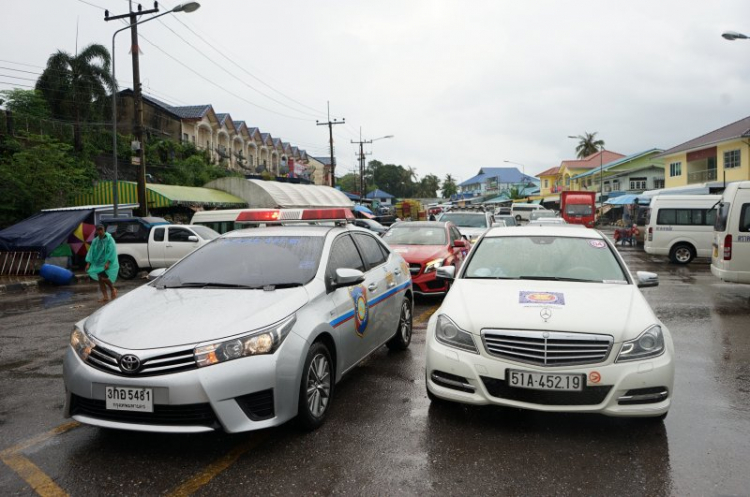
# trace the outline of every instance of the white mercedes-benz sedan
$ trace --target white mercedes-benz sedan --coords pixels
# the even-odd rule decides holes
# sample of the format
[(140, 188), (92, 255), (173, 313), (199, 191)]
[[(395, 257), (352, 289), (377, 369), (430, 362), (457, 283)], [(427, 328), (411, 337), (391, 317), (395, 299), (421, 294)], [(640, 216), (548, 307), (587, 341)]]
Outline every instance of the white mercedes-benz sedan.
[(454, 281), (442, 305), (429, 320), (427, 334), (426, 373), (427, 393), (432, 401), (443, 400), (476, 405), (492, 404), (544, 411), (588, 412), (608, 415), (663, 419), (669, 410), (673, 393), (674, 367), (674, 349), (669, 331), (653, 312), (638, 287), (658, 285), (658, 277), (655, 273), (639, 272), (633, 277), (611, 242), (601, 232), (583, 227), (567, 226), (531, 226), (512, 229), (493, 228), (479, 239), (457, 275), (450, 267), (438, 268), (438, 276)]
[[(83, 423), (104, 427), (140, 431), (189, 433), (222, 430), (232, 433), (275, 426), (297, 416), (304, 427), (314, 429), (323, 422), (332, 402), (337, 381), (377, 348), (385, 344), (396, 350), (407, 349), (411, 340), (412, 288), (408, 264), (371, 232), (346, 225), (330, 226), (280, 226), (233, 231), (197, 249), (152, 281), (118, 298), (75, 325), (64, 360), (65, 414)], [(288, 218), (288, 214), (276, 212), (251, 213), (266, 219)], [(312, 219), (319, 209), (303, 219)]]

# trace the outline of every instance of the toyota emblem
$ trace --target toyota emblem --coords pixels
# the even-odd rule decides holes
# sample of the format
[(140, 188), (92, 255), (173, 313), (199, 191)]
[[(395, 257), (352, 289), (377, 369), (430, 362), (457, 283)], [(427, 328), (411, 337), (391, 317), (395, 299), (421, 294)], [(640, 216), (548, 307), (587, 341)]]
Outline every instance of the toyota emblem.
[(548, 308), (544, 308), (540, 311), (540, 315), (545, 322), (549, 320), (550, 319), (552, 315), (552, 311)]
[(122, 371), (126, 373), (133, 373), (137, 372), (141, 365), (140, 359), (136, 355), (128, 354), (121, 357), (119, 362), (119, 366)]

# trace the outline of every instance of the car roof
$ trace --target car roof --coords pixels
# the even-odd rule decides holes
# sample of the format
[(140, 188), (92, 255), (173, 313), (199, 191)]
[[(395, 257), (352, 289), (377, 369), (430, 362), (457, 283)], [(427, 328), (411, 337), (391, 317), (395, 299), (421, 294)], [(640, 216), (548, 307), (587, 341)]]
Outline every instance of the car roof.
[(444, 227), (450, 222), (446, 221), (401, 221), (403, 222), (394, 223), (390, 228), (397, 227), (433, 227), (431, 228), (440, 227)]
[(486, 232), (485, 237), (516, 236), (542, 236), (565, 237), (604, 239), (604, 235), (599, 231), (579, 225), (548, 224), (544, 225), (539, 224), (535, 225), (530, 224), (517, 227), (512, 230), (503, 229), (502, 227), (498, 228), (492, 228)]

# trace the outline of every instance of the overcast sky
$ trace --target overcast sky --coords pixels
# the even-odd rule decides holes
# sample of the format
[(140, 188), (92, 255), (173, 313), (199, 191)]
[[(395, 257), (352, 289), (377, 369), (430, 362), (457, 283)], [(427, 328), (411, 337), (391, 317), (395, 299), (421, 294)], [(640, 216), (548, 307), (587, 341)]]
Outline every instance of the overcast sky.
[[(170, 14), (140, 27), (144, 91), (175, 105), (211, 103), (216, 109), (317, 155), (327, 155), (328, 130), (314, 122), (325, 119), (326, 101), (330, 100), (332, 118), (346, 118), (346, 125), (334, 126), (339, 173), (352, 168), (356, 160), (352, 139), (358, 139), (360, 125), (365, 139), (396, 135), (368, 146), (374, 159), (416, 168), (419, 175), (450, 173), (463, 181), (484, 166), (506, 166), (504, 159), (525, 164), (526, 173), (533, 175), (574, 156), (575, 141), (566, 136), (597, 131), (609, 150), (629, 154), (656, 147), (665, 149), (750, 115), (750, 41), (725, 42), (720, 33), (729, 30), (750, 33), (750, 3), (746, 0), (511, 1), (497, 0), (365, 0), (305, 1), (201, 0), (201, 9), (191, 14)], [(79, 47), (95, 42), (110, 47), (113, 30), (124, 26), (117, 21), (104, 22), (103, 7), (118, 15), (128, 10), (128, 0), (4, 0), (0, 47), (0, 90), (11, 87), (7, 82), (34, 85), (31, 81), (11, 77), (37, 77), (7, 68), (40, 72), (50, 54), (59, 49), (75, 53), (77, 23)], [(120, 85), (130, 86), (129, 34), (124, 32), (117, 37), (117, 74)], [(159, 2), (165, 10), (177, 4), (177, 0)]]

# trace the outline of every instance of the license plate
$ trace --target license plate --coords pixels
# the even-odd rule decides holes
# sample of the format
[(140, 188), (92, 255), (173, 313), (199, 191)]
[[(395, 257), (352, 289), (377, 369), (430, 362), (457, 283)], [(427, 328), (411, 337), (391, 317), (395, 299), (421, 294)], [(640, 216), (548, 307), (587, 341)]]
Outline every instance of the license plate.
[(106, 409), (111, 410), (131, 411), (142, 412), (153, 412), (153, 388), (142, 388), (111, 386), (106, 386), (105, 393)]
[(513, 370), (508, 370), (507, 379), (509, 386), (520, 388), (539, 390), (558, 391), (582, 391), (585, 383), (585, 375), (579, 374), (552, 374)]

